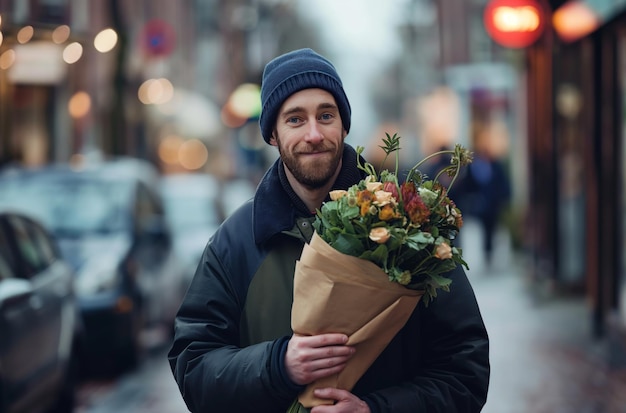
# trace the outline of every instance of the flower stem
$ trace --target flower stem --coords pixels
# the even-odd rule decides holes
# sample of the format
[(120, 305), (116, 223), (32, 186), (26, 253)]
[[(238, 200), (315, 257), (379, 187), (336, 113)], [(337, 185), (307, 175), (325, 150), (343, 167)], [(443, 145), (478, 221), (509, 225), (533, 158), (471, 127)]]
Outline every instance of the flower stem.
[(297, 397), (289, 408), (286, 413), (309, 413), (310, 409), (305, 408), (299, 401)]
[(456, 153), (452, 150), (444, 150), (442, 151), (438, 151), (426, 157), (421, 160), (415, 165), (410, 169), (407, 177), (407, 181), (411, 180), (412, 177), (415, 171), (418, 170), (419, 166), (436, 156), (438, 156), (448, 154), (452, 154)]

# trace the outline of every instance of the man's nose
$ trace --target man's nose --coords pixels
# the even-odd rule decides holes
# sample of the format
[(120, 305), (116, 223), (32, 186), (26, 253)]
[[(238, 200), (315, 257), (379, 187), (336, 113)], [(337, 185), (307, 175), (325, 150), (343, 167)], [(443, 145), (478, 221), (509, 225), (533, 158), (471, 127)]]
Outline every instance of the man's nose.
[(317, 143), (322, 142), (324, 138), (319, 124), (318, 124), (316, 118), (308, 123), (308, 129), (306, 135), (305, 140), (310, 143)]

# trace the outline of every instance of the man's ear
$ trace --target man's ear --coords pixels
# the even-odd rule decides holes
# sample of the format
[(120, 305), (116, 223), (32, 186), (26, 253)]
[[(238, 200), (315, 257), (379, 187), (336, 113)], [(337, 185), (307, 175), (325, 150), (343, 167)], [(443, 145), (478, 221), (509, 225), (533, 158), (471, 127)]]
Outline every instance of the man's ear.
[(278, 146), (277, 140), (276, 137), (276, 131), (274, 130), (269, 140), (269, 144), (273, 146)]

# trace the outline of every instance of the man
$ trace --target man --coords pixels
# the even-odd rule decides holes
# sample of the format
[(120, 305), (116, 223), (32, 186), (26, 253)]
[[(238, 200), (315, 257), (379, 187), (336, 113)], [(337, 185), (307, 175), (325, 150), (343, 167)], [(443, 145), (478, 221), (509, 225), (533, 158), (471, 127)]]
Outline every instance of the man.
[[(292, 334), (290, 321), (295, 263), (312, 234), (315, 211), (334, 189), (346, 189), (365, 177), (356, 166), (356, 151), (343, 141), (350, 129), (351, 109), (338, 74), (329, 61), (310, 49), (301, 49), (279, 56), (266, 65), (262, 79), (260, 128), (263, 138), (278, 149), (280, 157), (265, 174), (253, 198), (227, 219), (209, 241), (188, 292), (177, 315), (175, 339), (169, 354), (171, 367), (182, 394), (191, 412), (284, 412), (309, 382), (340, 372), (354, 352), (344, 334), (326, 334), (305, 337)], [(312, 408), (312, 413), (369, 412), (479, 412), (486, 400), (489, 376), (488, 338), (472, 289), (460, 267), (449, 275), (453, 280), (452, 292), (440, 294), (428, 307), (418, 306), (406, 324), (350, 392), (339, 389), (316, 389), (316, 397), (333, 400), (334, 404)]]

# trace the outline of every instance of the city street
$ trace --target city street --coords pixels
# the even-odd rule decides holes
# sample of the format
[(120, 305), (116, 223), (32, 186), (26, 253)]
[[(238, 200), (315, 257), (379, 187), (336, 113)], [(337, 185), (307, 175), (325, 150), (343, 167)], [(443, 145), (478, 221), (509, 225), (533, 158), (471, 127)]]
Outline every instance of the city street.
[[(499, 259), (491, 270), (487, 271), (482, 268), (479, 251), (473, 249), (479, 242), (466, 242), (465, 253), (471, 263), (469, 275), (475, 289), (491, 339), (492, 377), (488, 402), (482, 412), (490, 413), (626, 413), (626, 370), (610, 369), (605, 364), (603, 344), (594, 342), (589, 332), (589, 312), (581, 298), (554, 298), (539, 300), (531, 293), (529, 286), (525, 281), (522, 262), (511, 257), (506, 237), (500, 236), (497, 244)], [(178, 413), (187, 411), (173, 379), (166, 360), (167, 343), (152, 337), (153, 347), (138, 370), (115, 381), (94, 381), (84, 384), (81, 390), (79, 413), (148, 413)], [(469, 222), (467, 232), (477, 231)]]
[[(460, 249), (489, 335), (490, 384), (482, 413), (626, 413), (626, 0), (329, 0), (95, 1), (73, 0), (0, 1), (0, 413), (47, 411), (81, 413), (188, 413), (168, 361), (176, 312), (195, 273), (217, 271), (219, 276), (197, 279), (198, 299), (233, 322), (229, 305), (236, 301), (245, 312), (234, 320), (248, 343), (282, 329), (273, 314), (278, 311), (289, 321), (290, 299), (271, 282), (288, 276), (295, 259), (279, 237), (294, 215), (310, 216), (319, 204), (316, 195), (326, 186), (344, 188), (363, 174), (373, 174), (377, 180), (421, 183), (393, 201), (358, 196), (370, 238), (382, 243), (369, 255), (405, 280), (408, 271), (394, 266), (419, 257), (419, 266), (439, 275), (440, 262), (414, 253), (393, 257), (395, 233), (380, 226), (407, 226), (431, 232), (407, 237), (414, 246), (435, 240), (439, 259), (449, 255), (443, 238)], [(427, 349), (449, 347), (436, 330), (425, 346), (420, 336), (442, 327), (471, 353), (473, 343), (458, 329), (448, 327), (446, 311), (467, 327), (476, 319), (476, 307), (467, 312), (453, 308), (465, 297), (457, 277), (448, 291), (434, 290), (450, 299), (432, 309), (447, 307), (417, 329), (398, 347), (440, 366)], [(323, 229), (349, 231), (355, 220), (343, 214), (339, 225), (332, 206)], [(215, 258), (198, 264), (210, 237), (224, 221), (229, 226), (216, 239)], [(387, 386), (398, 373), (393, 367), (364, 384), (369, 389)], [(235, 390), (244, 370), (220, 381)], [(231, 216), (260, 189), (252, 208)], [(291, 230), (307, 234), (313, 227), (300, 220)], [(470, 387), (486, 381), (469, 367)], [(458, 389), (452, 389), (441, 410), (447, 413)], [(391, 410), (406, 401), (389, 391)], [(343, 316), (331, 303), (325, 321)], [(207, 403), (229, 399), (220, 391)], [(458, 239), (446, 238), (462, 222)], [(382, 368), (399, 364), (379, 358)], [(389, 206), (405, 205), (402, 215)], [(433, 315), (427, 310), (410, 322)], [(428, 385), (420, 389), (434, 400)]]

